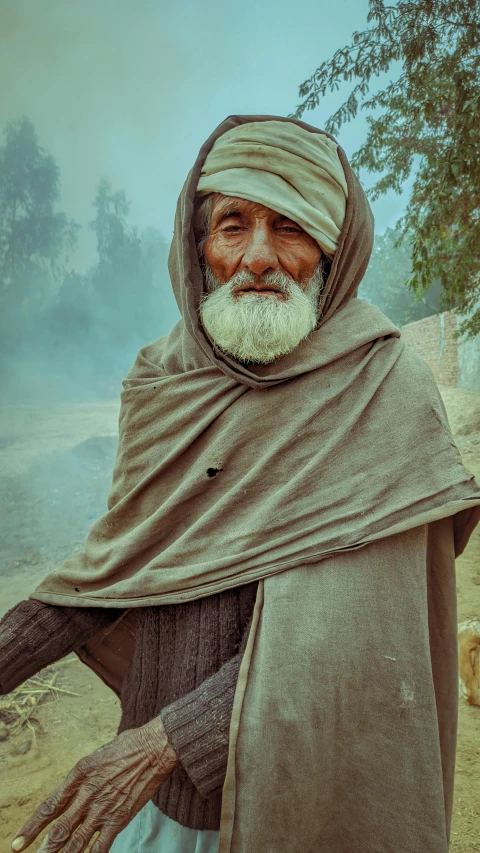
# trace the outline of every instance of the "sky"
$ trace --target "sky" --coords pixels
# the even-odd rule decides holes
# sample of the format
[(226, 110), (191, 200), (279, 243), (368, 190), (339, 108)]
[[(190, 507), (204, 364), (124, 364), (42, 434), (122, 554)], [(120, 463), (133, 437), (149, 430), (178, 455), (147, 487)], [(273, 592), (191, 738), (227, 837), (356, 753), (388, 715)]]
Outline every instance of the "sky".
[[(63, 211), (85, 226), (93, 217), (92, 203), (100, 177), (108, 177), (115, 189), (124, 189), (131, 202), (131, 221), (141, 229), (154, 225), (170, 242), (177, 196), (202, 144), (218, 123), (231, 114), (254, 113), (289, 115), (298, 103), (298, 86), (326, 59), (350, 40), (352, 32), (365, 26), (369, 0), (258, 0), (244, 0), (238, 3), (203, 0), (9, 0), (0, 0), (0, 131), (7, 121), (24, 115), (33, 121), (43, 146), (54, 156), (61, 170)], [(391, 193), (373, 205), (378, 231), (394, 224), (402, 212), (405, 198)], [(338, 139), (350, 157), (366, 136), (366, 124), (363, 115), (340, 132)], [(304, 114), (304, 120), (321, 127), (343, 99), (343, 91), (326, 97), (317, 110)], [(93, 259), (93, 236), (83, 229), (77, 260), (80, 267)], [(374, 182), (374, 175), (361, 175), (365, 187)]]

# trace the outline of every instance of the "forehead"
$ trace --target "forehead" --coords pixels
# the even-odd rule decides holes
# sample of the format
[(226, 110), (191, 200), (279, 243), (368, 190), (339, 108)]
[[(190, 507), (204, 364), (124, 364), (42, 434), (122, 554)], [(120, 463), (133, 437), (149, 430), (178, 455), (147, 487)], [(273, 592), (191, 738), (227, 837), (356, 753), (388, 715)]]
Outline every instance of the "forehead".
[(286, 219), (289, 218), (278, 212), (259, 203), (237, 197), (223, 195), (219, 193), (214, 193), (212, 203), (212, 219), (217, 220), (221, 217), (236, 213), (240, 215), (248, 215), (262, 217), (277, 217), (281, 216)]

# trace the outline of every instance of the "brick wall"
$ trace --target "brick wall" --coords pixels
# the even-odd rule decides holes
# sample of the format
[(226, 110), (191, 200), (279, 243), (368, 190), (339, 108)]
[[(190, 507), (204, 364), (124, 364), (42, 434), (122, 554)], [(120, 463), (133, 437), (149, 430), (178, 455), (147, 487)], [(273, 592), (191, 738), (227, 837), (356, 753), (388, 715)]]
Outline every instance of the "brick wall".
[(449, 311), (442, 314), (432, 316), (406, 325), (402, 327), (402, 337), (430, 366), (438, 384), (451, 387), (456, 387), (458, 383), (459, 369), (458, 346), (454, 336), (457, 326), (455, 311)]

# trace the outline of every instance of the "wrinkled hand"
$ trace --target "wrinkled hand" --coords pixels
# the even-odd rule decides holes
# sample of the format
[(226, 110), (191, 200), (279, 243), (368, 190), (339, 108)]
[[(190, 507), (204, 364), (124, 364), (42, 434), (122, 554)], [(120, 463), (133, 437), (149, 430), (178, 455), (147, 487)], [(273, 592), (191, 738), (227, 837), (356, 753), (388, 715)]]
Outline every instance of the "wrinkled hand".
[(48, 824), (58, 818), (41, 845), (41, 853), (83, 853), (95, 833), (99, 833), (90, 853), (107, 853), (116, 837), (151, 798), (179, 762), (175, 752), (169, 743), (161, 719), (158, 717), (141, 727), (123, 732), (113, 740), (78, 762), (59, 788), (42, 803), (31, 818), (22, 826), (12, 844), (12, 849), (16, 851), (25, 850)]

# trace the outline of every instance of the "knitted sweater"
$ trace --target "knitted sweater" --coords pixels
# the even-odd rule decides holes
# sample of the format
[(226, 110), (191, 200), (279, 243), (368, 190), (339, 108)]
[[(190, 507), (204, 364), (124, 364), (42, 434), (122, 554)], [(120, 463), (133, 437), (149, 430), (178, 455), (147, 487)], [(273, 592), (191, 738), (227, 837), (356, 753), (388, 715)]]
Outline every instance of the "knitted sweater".
[[(169, 739), (181, 762), (152, 800), (167, 815), (181, 824), (194, 829), (219, 829), (222, 789), (226, 771), (230, 720), (237, 677), (256, 595), (257, 583), (253, 583), (192, 602), (159, 607), (139, 608), (136, 612), (135, 652), (123, 683), (121, 698), (122, 716), (119, 731), (142, 725), (160, 713)], [(8, 693), (41, 669), (73, 651), (118, 618), (124, 611), (99, 608), (76, 608), (51, 606), (31, 599), (16, 605), (0, 622), (0, 694)]]

